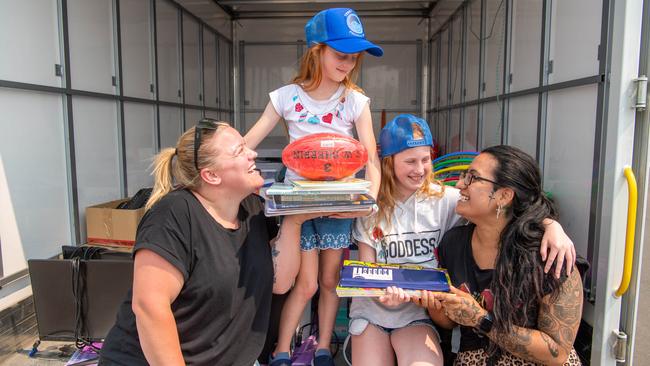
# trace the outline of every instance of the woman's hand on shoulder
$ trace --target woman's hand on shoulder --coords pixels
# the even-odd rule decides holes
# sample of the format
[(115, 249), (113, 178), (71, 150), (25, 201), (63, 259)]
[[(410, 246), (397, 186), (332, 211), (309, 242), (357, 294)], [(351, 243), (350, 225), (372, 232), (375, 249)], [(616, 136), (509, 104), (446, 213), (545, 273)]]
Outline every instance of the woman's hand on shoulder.
[(567, 236), (562, 227), (557, 221), (548, 218), (544, 220), (545, 232), (540, 245), (540, 252), (542, 259), (545, 263), (544, 273), (548, 273), (555, 263), (554, 274), (556, 278), (560, 278), (563, 266), (566, 266), (566, 274), (570, 275), (575, 263), (576, 257), (575, 246), (571, 239)]
[(385, 290), (385, 294), (379, 297), (379, 302), (385, 306), (391, 308), (396, 307), (411, 300), (411, 297), (402, 289), (394, 286), (390, 286)]

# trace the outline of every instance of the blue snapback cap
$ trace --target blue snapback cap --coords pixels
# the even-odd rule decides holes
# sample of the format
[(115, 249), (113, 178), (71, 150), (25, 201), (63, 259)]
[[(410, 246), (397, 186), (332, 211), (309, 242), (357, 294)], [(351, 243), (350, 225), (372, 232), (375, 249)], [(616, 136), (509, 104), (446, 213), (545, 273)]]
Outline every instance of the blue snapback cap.
[(323, 43), (331, 47), (340, 52), (348, 54), (365, 51), (376, 57), (383, 56), (383, 49), (380, 47), (366, 40), (363, 26), (360, 19), (354, 10), (347, 8), (330, 8), (317, 13), (313, 18), (309, 20), (305, 26), (305, 31), (307, 42), (307, 46), (311, 47), (316, 44)]
[(380, 134), (380, 142), (381, 158), (389, 156), (410, 148), (421, 146), (433, 146), (433, 140), (430, 130), (426, 121), (410, 114), (402, 114), (397, 116), (385, 125)]

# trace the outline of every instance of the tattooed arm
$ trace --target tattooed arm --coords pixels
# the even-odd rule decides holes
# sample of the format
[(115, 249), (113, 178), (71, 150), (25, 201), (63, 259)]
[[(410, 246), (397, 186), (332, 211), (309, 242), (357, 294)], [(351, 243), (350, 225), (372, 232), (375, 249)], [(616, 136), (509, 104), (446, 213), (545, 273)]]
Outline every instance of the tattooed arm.
[(300, 262), (300, 238), (301, 226), (305, 219), (299, 215), (285, 216), (276, 237), (270, 241), (274, 273), (273, 278), (273, 293), (280, 294), (286, 293), (292, 286), (299, 270)]
[(285, 216), (283, 219), (277, 235), (270, 243), (274, 274), (273, 281), (273, 293), (280, 294), (286, 293), (292, 287), (299, 270), (301, 258), (300, 241), (301, 226), (305, 221), (322, 216), (326, 216), (330, 213), (317, 213), (313, 214), (306, 214)]
[[(543, 298), (538, 315), (538, 329), (532, 329), (515, 326), (510, 334), (497, 334), (494, 330), (487, 334), (489, 338), (503, 349), (516, 356), (534, 362), (549, 365), (562, 365), (567, 359), (572, 349), (579, 325), (582, 312), (582, 285), (579, 273), (574, 270), (569, 277), (562, 285), (556, 299), (552, 299), (550, 295)], [(481, 319), (487, 312), (468, 294), (454, 288), (452, 289), (453, 295), (447, 294), (442, 294), (435, 296), (441, 300), (446, 313), (450, 319), (465, 326), (476, 327)]]
[(538, 330), (516, 327), (510, 335), (487, 334), (491, 339), (514, 355), (532, 361), (552, 365), (563, 365), (572, 349), (581, 319), (582, 309), (582, 283), (578, 271), (574, 270), (566, 281), (562, 284), (557, 298), (553, 300), (550, 295), (543, 297), (538, 316)]

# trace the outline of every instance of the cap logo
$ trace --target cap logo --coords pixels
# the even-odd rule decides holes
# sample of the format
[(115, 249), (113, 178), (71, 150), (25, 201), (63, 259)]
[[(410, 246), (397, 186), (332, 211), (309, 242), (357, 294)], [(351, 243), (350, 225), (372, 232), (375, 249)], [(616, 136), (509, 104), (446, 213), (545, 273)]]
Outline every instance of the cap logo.
[(407, 147), (412, 147), (426, 145), (426, 141), (424, 138), (424, 134), (419, 124), (415, 123), (411, 123), (412, 133), (412, 139), (408, 140), (406, 143)]
[(363, 28), (360, 20), (356, 14), (355, 13), (351, 13), (346, 16), (346, 22), (349, 29), (354, 35), (359, 36), (363, 36)]
[(415, 123), (412, 123), (411, 126), (413, 135), (413, 139), (416, 140), (424, 139), (424, 134), (419, 124)]

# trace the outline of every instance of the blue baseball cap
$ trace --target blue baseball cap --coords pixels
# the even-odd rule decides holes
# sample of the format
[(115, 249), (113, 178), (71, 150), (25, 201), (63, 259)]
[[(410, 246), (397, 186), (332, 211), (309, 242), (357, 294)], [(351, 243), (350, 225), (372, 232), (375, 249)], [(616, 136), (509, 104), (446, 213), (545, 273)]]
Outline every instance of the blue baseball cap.
[(410, 114), (402, 114), (397, 116), (385, 125), (380, 134), (380, 142), (381, 158), (389, 156), (410, 148), (421, 146), (429, 146), (433, 147), (433, 140), (430, 130), (426, 121)]
[(363, 27), (360, 19), (354, 10), (347, 8), (330, 8), (317, 13), (313, 18), (309, 20), (305, 26), (305, 31), (308, 47), (312, 47), (313, 45), (323, 43), (331, 47), (340, 52), (348, 54), (365, 51), (376, 57), (383, 56), (383, 49), (380, 47), (366, 40)]

